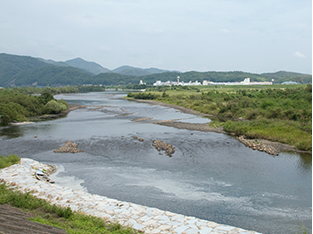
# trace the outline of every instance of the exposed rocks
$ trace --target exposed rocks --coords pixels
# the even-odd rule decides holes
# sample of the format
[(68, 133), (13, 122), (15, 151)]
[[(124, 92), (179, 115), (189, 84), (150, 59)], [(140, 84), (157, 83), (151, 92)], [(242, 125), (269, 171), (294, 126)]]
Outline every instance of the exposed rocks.
[(70, 141), (67, 141), (63, 146), (53, 151), (56, 153), (74, 153), (83, 152), (83, 151), (78, 149), (76, 144)]
[(15, 126), (29, 124), (33, 124), (34, 122), (25, 121), (23, 122), (14, 122), (10, 123), (11, 126)]
[(142, 121), (143, 121), (151, 119), (154, 119), (151, 117), (147, 117), (145, 118), (138, 118), (131, 121), (137, 122)]
[(55, 165), (47, 164), (46, 163), (47, 168), (45, 172), (48, 176), (56, 172), (57, 170), (57, 169)]
[(145, 140), (143, 138), (139, 138), (136, 136), (131, 136), (135, 139), (138, 139), (138, 141), (143, 142)]
[(268, 145), (266, 145), (262, 143), (257, 140), (253, 140), (245, 139), (244, 136), (239, 136), (241, 137), (235, 137), (246, 146), (253, 149), (253, 150), (257, 150), (268, 153), (269, 154), (276, 156), (279, 154), (279, 151), (273, 147)]
[(175, 152), (175, 147), (167, 143), (163, 142), (159, 140), (154, 140), (153, 142), (153, 146), (159, 151), (163, 150), (167, 152), (165, 153), (170, 157), (172, 157), (172, 154), (176, 153)]
[(223, 129), (223, 127), (212, 127), (208, 125), (210, 124), (204, 123), (192, 123), (182, 122), (174, 120), (166, 120), (164, 121), (157, 121), (152, 123), (156, 124), (181, 129), (185, 129), (193, 131), (213, 132), (222, 133), (226, 134), (226, 133)]
[(124, 113), (117, 115), (118, 116), (126, 116), (134, 114), (135, 113)]

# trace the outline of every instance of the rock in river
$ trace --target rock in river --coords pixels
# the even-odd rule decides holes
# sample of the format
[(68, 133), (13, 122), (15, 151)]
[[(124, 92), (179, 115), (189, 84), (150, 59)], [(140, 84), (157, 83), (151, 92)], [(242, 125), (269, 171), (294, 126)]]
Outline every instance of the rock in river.
[(63, 146), (53, 151), (56, 153), (74, 153), (83, 152), (83, 151), (78, 149), (76, 144), (74, 142), (68, 141)]
[(154, 140), (153, 142), (153, 146), (159, 151), (163, 150), (166, 151), (167, 155), (171, 157), (174, 152), (175, 154), (175, 147), (167, 143), (163, 142), (159, 140)]

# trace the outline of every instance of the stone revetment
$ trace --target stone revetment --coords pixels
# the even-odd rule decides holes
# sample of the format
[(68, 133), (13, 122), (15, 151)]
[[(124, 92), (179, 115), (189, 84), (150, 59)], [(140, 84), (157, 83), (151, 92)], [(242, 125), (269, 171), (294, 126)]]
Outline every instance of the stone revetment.
[(257, 234), (257, 232), (244, 230), (239, 228), (199, 219), (194, 217), (190, 217), (154, 208), (147, 207), (128, 202), (124, 202), (102, 196), (92, 194), (82, 191), (60, 186), (56, 184), (52, 184), (38, 180), (34, 177), (36, 169), (43, 170), (49, 170), (51, 166), (26, 158), (22, 158), (20, 164), (13, 165), (7, 168), (0, 170), (0, 182), (4, 182), (12, 188), (20, 189), (20, 191), (27, 192), (33, 191), (32, 194), (37, 197), (48, 201), (53, 204), (65, 207), (70, 207), (73, 211), (80, 212), (90, 215), (102, 218), (109, 221), (118, 222), (123, 225), (131, 227), (135, 229), (144, 231), (146, 233), (186, 233), (190, 234), (194, 233), (207, 234)]

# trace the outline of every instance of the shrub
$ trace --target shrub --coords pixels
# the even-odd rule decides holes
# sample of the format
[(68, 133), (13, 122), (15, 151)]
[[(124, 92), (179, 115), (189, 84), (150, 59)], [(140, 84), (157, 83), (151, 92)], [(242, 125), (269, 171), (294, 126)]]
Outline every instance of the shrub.
[(166, 92), (165, 90), (162, 95), (162, 98), (168, 98), (169, 96)]
[(69, 105), (64, 99), (60, 99), (62, 100), (58, 100), (58, 102), (65, 105), (67, 109)]
[(48, 103), (49, 101), (54, 100), (54, 99), (53, 95), (49, 92), (43, 92), (39, 98), (40, 100), (44, 105)]
[(48, 102), (45, 106), (45, 113), (48, 114), (57, 114), (61, 112), (66, 110), (67, 108), (67, 106), (66, 105), (55, 100), (52, 100)]
[(14, 121), (25, 121), (26, 119), (25, 115), (28, 115), (28, 113), (26, 109), (22, 106), (17, 103), (10, 102), (8, 103), (0, 103), (0, 112), (1, 120), (4, 125), (8, 125), (10, 123)]
[(267, 100), (266, 100), (262, 102), (264, 103), (261, 104), (261, 108), (266, 109), (268, 107), (276, 105), (271, 101)]
[(260, 114), (260, 113), (257, 109), (253, 109), (253, 110), (248, 111), (245, 117), (246, 119), (251, 120), (256, 119)]

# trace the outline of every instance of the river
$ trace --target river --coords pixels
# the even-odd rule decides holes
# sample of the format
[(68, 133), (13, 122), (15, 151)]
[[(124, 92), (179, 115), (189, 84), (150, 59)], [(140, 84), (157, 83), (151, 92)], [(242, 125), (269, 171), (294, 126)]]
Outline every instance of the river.
[[(32, 124), (0, 128), (0, 139), (1, 155), (13, 154), (56, 165), (59, 171), (52, 178), (59, 184), (120, 200), (130, 202), (216, 222), (265, 233), (299, 233), (303, 224), (311, 233), (312, 225), (312, 156), (289, 153), (281, 153), (276, 157), (246, 147), (233, 137), (218, 133), (193, 131), (157, 125), (153, 121), (176, 119), (183, 122), (204, 123), (211, 120), (193, 115), (182, 113), (174, 109), (130, 101), (121, 98), (126, 94), (113, 92), (55, 95), (57, 99), (63, 99), (72, 104), (88, 105), (88, 107), (70, 112), (67, 117), (39, 122)], [(175, 152), (172, 157), (158, 151), (152, 146), (153, 140), (160, 140), (175, 146)], [(53, 153), (68, 140), (74, 141), (83, 152), (74, 154)], [(147, 118), (143, 122), (133, 120)], [(142, 142), (134, 137), (143, 138)]]

